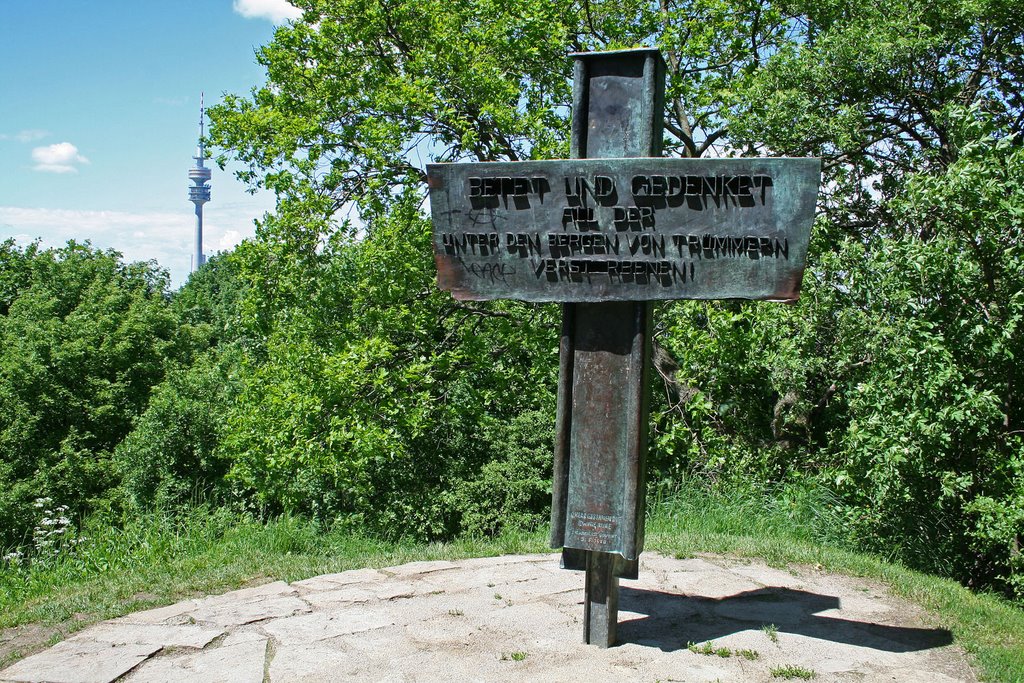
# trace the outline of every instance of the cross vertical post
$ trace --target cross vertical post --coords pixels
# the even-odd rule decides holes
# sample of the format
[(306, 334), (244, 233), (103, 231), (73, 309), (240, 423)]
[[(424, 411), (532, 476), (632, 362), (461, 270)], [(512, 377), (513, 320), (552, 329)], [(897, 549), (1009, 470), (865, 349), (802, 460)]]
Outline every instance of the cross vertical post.
[(574, 54), (571, 159), (481, 163), (427, 164), (438, 286), (460, 300), (512, 299), (563, 304), (552, 495), (551, 546), (562, 549), (562, 567), (586, 572), (584, 641), (605, 648), (616, 642), (619, 578), (637, 578), (644, 531), (652, 300), (744, 299), (795, 302), (799, 297), (820, 177), (820, 160), (772, 158), (715, 159), (661, 158), (665, 65), (657, 50), (646, 49)]
[[(553, 485), (552, 547), (563, 547), (563, 567), (586, 570), (584, 641), (606, 648), (614, 644), (617, 620), (619, 576), (636, 578), (638, 558), (643, 546), (645, 481), (648, 419), (647, 379), (651, 352), (651, 303), (647, 301), (565, 303), (563, 312)], [(571, 150), (571, 158), (657, 157), (661, 153), (665, 64), (658, 50), (651, 49), (575, 54)], [(599, 187), (588, 196), (585, 189), (576, 193), (582, 210), (602, 203), (603, 193)]]

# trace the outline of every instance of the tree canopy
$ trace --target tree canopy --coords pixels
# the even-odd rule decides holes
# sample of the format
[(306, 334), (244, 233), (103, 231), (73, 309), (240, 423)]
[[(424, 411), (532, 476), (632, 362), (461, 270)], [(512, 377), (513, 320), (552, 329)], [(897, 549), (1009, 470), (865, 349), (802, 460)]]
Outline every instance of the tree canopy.
[[(953, 575), (1021, 587), (1022, 463), (1020, 380), (1021, 234), (1024, 200), (1020, 193), (1024, 30), (1020, 11), (1004, 0), (869, 3), (751, 0), (569, 1), (298, 0), (303, 18), (281, 27), (257, 55), (268, 81), (247, 95), (230, 96), (212, 112), (214, 142), (245, 165), (242, 178), (279, 193), (278, 210), (262, 222), (247, 275), (259, 284), (249, 310), (268, 333), (266, 352), (279, 359), (288, 355), (269, 342), (308, 314), (302, 343), (290, 339), (287, 352), (345, 361), (367, 380), (384, 366), (404, 368), (394, 387), (425, 371), (435, 382), (419, 401), (403, 403), (400, 422), (387, 422), (375, 451), (385, 452), (423, 429), (480, 432), (447, 412), (430, 412), (415, 426), (406, 422), (439, 397), (453, 398), (448, 358), (482, 346), (533, 349), (515, 356), (522, 369), (553, 366), (551, 329), (480, 325), (543, 314), (539, 324), (553, 326), (554, 311), (505, 302), (461, 308), (432, 292), (423, 210), (425, 162), (565, 157), (567, 150), (571, 52), (654, 45), (668, 60), (665, 153), (686, 156), (813, 155), (823, 158), (823, 182), (802, 303), (795, 307), (681, 302), (661, 307), (658, 316), (658, 408), (651, 478), (658, 487), (695, 475), (711, 483), (738, 476), (766, 482), (807, 477), (834, 491), (852, 539), (866, 547)], [(377, 392), (366, 384), (360, 392), (321, 397), (301, 412), (321, 427), (287, 438), (297, 453), (326, 453), (320, 434), (336, 408)], [(319, 361), (288, 381), (313, 381), (335, 365)], [(522, 409), (550, 409), (527, 384)], [(262, 394), (309, 391), (263, 380)], [(360, 452), (354, 445), (327, 459), (339, 468)], [(356, 280), (367, 298), (326, 293), (343, 289)], [(458, 402), (460, 412), (482, 405), (472, 392)], [(387, 403), (369, 399), (365, 408), (379, 417)], [(275, 458), (281, 446), (243, 448)], [(345, 267), (374, 278), (372, 289)], [(379, 240), (399, 250), (373, 252)], [(428, 457), (456, 457), (438, 447)]]
[(847, 543), (972, 583), (1024, 597), (1024, 430), (1021, 397), (1024, 296), (1024, 99), (1024, 14), (1005, 0), (842, 2), (799, 0), (446, 0), (293, 0), (304, 12), (257, 52), (267, 82), (212, 109), (211, 139), (251, 185), (276, 192), (277, 208), (258, 222), (256, 237), (201, 270), (172, 298), (159, 271), (79, 244), (59, 250), (0, 248), (0, 514), (19, 521), (3, 531), (6, 544), (31, 527), (31, 498), (41, 492), (86, 511), (107, 504), (177, 506), (199, 498), (256, 512), (291, 511), (385, 535), (433, 539), (540, 524), (548, 513), (559, 310), (543, 304), (457, 302), (434, 286), (424, 168), (428, 161), (541, 159), (567, 155), (571, 94), (570, 52), (656, 45), (668, 64), (664, 149), (671, 156), (820, 156), (824, 176), (800, 303), (794, 306), (733, 302), (673, 302), (656, 308), (654, 408), (649, 478), (653, 494), (670, 494), (681, 482), (822, 491)]
[(0, 545), (18, 544), (32, 526), (35, 499), (51, 498), (77, 514), (103, 507), (107, 494), (118, 481), (110, 453), (132, 428), (133, 418), (147, 406), (150, 388), (161, 381), (169, 361), (178, 354), (173, 318), (168, 309), (166, 274), (147, 263), (122, 264), (118, 253), (72, 242), (60, 249), (41, 249), (36, 243), (21, 249), (10, 239), (0, 243), (0, 489)]

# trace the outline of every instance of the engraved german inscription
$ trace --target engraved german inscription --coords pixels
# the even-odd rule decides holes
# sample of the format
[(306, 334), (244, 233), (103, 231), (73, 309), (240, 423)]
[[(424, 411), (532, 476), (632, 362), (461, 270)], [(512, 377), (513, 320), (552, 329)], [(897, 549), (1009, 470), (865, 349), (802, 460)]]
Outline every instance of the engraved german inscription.
[(694, 160), (690, 159), (591, 159), (487, 164), (428, 166), (440, 285), (462, 299), (513, 298), (538, 301), (580, 301), (694, 298), (796, 298), (807, 244), (819, 172), (817, 160), (773, 159)]

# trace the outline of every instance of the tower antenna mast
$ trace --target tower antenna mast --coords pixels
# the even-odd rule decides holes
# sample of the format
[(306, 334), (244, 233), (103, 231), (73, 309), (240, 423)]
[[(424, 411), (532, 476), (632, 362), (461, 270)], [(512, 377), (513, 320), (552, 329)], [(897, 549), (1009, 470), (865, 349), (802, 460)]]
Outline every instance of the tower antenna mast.
[(195, 166), (189, 169), (188, 178), (195, 184), (189, 187), (189, 199), (195, 206), (195, 250), (192, 268), (193, 272), (205, 263), (205, 258), (203, 254), (203, 205), (211, 199), (211, 189), (209, 183), (211, 176), (211, 170), (204, 165), (205, 154), (204, 139), (205, 114), (204, 93), (201, 93), (201, 102), (199, 128), (199, 137), (196, 154), (193, 158), (196, 162)]

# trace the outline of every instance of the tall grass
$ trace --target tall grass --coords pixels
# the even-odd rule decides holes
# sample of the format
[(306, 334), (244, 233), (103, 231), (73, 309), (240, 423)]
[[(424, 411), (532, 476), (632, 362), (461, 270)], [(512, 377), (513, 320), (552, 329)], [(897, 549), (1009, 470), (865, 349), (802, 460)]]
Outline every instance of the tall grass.
[(719, 536), (763, 538), (784, 538), (789, 540), (843, 547), (850, 547), (842, 522), (838, 498), (828, 490), (809, 481), (791, 482), (769, 486), (759, 486), (742, 482), (708, 484), (688, 477), (669, 491), (659, 492), (652, 502), (649, 529), (655, 532), (685, 531), (689, 536), (708, 538)]

